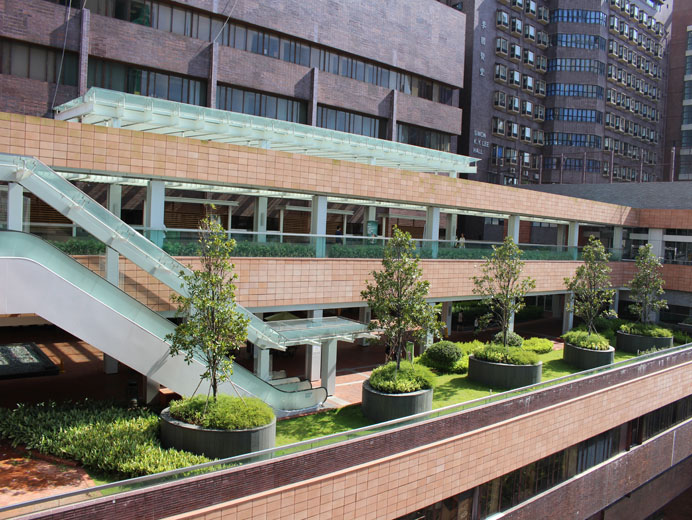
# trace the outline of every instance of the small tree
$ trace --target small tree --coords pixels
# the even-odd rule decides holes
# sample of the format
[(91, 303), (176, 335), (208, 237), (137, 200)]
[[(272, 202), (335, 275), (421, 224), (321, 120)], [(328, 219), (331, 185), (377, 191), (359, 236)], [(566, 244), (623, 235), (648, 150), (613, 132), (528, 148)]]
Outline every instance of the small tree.
[(610, 275), (611, 269), (608, 264), (609, 254), (605, 249), (601, 241), (590, 235), (588, 244), (584, 248), (582, 254), (584, 264), (577, 268), (575, 274), (572, 278), (565, 278), (565, 285), (575, 295), (570, 306), (576, 316), (584, 320), (589, 333), (595, 333), (594, 320), (602, 314), (611, 313), (605, 308), (612, 304), (615, 292), (610, 286)]
[(187, 289), (187, 295), (173, 295), (172, 300), (178, 304), (177, 315), (183, 317), (183, 321), (166, 339), (171, 342), (170, 355), (182, 354), (189, 365), (195, 358), (203, 363), (205, 370), (200, 377), (202, 381), (209, 380), (214, 401), (216, 400), (219, 384), (230, 379), (234, 357), (231, 353), (246, 340), (249, 320), (238, 311), (235, 304), (235, 286), (233, 282), (238, 276), (233, 272), (234, 266), (230, 261), (231, 254), (235, 246), (235, 240), (227, 238), (220, 224), (208, 216), (201, 222), (199, 239), (201, 268), (188, 274), (180, 273)]
[(425, 299), (429, 290), (429, 281), (421, 280), (422, 272), (410, 234), (395, 227), (394, 235), (388, 242), (384, 250), (384, 257), (382, 261), (382, 270), (372, 272), (373, 282), (366, 282), (366, 289), (361, 292), (362, 297), (368, 304), (377, 320), (369, 325), (370, 330), (381, 329), (388, 348), (389, 356), (395, 357), (399, 369), (407, 338), (422, 342), (428, 332), (438, 333), (444, 325), (439, 320), (440, 309), (429, 305)]
[(481, 326), (485, 327), (494, 317), (500, 325), (502, 331), (503, 345), (507, 349), (507, 339), (511, 317), (524, 307), (524, 295), (535, 287), (535, 280), (529, 277), (521, 279), (521, 273), (525, 263), (520, 259), (522, 252), (510, 237), (506, 237), (502, 245), (498, 247), (493, 246), (493, 253), (481, 267), (482, 276), (473, 276), (474, 287), (473, 292), (481, 297), (491, 311), (480, 318)]
[(630, 312), (639, 316), (639, 320), (643, 323), (651, 323), (654, 312), (663, 309), (667, 309), (667, 301), (660, 298), (664, 293), (663, 287), (664, 281), (661, 276), (661, 260), (652, 253), (652, 244), (647, 244), (639, 248), (635, 261), (637, 270), (632, 280), (629, 285), (630, 289), (630, 297), (635, 303), (629, 306)]

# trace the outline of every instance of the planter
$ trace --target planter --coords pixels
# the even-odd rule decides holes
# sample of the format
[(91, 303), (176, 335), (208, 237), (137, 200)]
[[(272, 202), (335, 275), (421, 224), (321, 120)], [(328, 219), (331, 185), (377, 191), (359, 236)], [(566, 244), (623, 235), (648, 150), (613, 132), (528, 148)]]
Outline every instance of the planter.
[(491, 388), (501, 388), (508, 389), (517, 388), (539, 383), (541, 379), (542, 367), (542, 361), (535, 365), (515, 365), (500, 363), (495, 363), (477, 359), (472, 354), (469, 358), (468, 378), (473, 381), (483, 384)]
[(683, 332), (687, 334), (692, 334), (692, 324), (682, 323), (682, 322), (677, 324), (678, 329)]
[(161, 412), (160, 435), (161, 443), (164, 448), (174, 448), (209, 457), (221, 459), (233, 456), (272, 448), (275, 444), (276, 418), (268, 425), (246, 430), (229, 430), (207, 429), (174, 419), (167, 408)]
[(617, 331), (617, 350), (636, 354), (641, 351), (645, 351), (654, 347), (658, 349), (673, 347), (673, 337), (654, 337), (630, 334), (619, 331)]
[(427, 389), (401, 394), (390, 394), (380, 392), (371, 387), (368, 379), (363, 383), (362, 392), (362, 402), (361, 406), (363, 414), (368, 418), (376, 422), (383, 422), (432, 410), (433, 389)]
[(585, 370), (614, 363), (614, 355), (615, 349), (610, 345), (607, 350), (597, 350), (579, 347), (566, 342), (563, 351), (563, 360), (571, 365)]

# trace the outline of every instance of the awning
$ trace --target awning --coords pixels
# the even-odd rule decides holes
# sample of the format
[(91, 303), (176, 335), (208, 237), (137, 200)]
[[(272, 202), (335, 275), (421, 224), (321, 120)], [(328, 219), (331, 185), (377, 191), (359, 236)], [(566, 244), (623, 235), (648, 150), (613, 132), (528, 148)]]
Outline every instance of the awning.
[(281, 336), (281, 347), (305, 344), (320, 344), (323, 340), (338, 339), (348, 342), (352, 342), (361, 337), (370, 337), (371, 333), (368, 329), (368, 325), (341, 317), (328, 317), (324, 318), (315, 318), (284, 320), (264, 323)]
[(55, 108), (55, 119), (136, 130), (294, 153), (413, 171), (448, 173), (455, 177), (458, 173), (475, 173), (477, 159), (455, 154), (379, 139), (278, 120), (186, 104), (92, 87), (85, 95)]

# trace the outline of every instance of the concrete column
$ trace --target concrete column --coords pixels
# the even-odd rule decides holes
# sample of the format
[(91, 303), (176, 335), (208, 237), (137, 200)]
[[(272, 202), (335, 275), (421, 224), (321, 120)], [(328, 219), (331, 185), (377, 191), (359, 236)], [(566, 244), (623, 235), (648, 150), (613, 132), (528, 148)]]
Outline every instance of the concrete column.
[(370, 206), (364, 207), (363, 220), (363, 227), (362, 236), (368, 236), (367, 229), (367, 221), (376, 221), (376, 207)]
[(564, 299), (562, 332), (563, 334), (571, 330), (573, 326), (574, 316), (573, 310), (570, 306), (573, 298), (573, 293), (566, 293)]
[(255, 239), (259, 242), (266, 242), (266, 236), (267, 224), (268, 202), (268, 197), (258, 197), (255, 199), (253, 221), (253, 232), (258, 233)]
[(613, 253), (612, 260), (618, 260), (622, 258), (623, 246), (624, 246), (623, 237), (623, 226), (614, 226), (613, 231), (613, 241), (612, 245)]
[(579, 227), (579, 223), (573, 221), (569, 222), (568, 231), (568, 236), (567, 245), (572, 255), (573, 259), (577, 260), (578, 254), (578, 249)]
[[(434, 335), (432, 332), (428, 331), (426, 336), (426, 340), (424, 345), (422, 346), (421, 350), (421, 354), (431, 345), (433, 344), (434, 340)], [(431, 307), (435, 307), (436, 304), (433, 302), (428, 303)]]
[(457, 237), (457, 228), (458, 214), (447, 214), (447, 226), (445, 232), (445, 240), (450, 241), (455, 241)]
[(510, 215), (508, 221), (507, 236), (511, 237), (512, 241), (516, 244), (520, 243), (519, 242), (520, 218), (518, 215)]
[(557, 224), (557, 245), (561, 247), (565, 246), (565, 225), (561, 224)]
[(398, 141), (397, 121), (397, 107), (398, 93), (396, 90), (392, 90), (390, 95), (391, 103), (391, 108), (390, 117), (387, 122), (387, 132), (386, 136), (387, 140), (394, 141)]
[(441, 315), (442, 320), (445, 324), (447, 332), (445, 336), (449, 336), (452, 331), (452, 302), (443, 302), (442, 307), (442, 317)]
[(508, 331), (512, 332), (514, 331), (515, 323), (515, 313), (512, 312), (510, 315), (509, 320), (508, 327)]
[(14, 231), (23, 231), (23, 188), (20, 184), (12, 182), (8, 182), (7, 205), (7, 229)]
[(256, 344), (253, 350), (254, 354), (254, 372), (256, 376), (265, 381), (271, 380), (270, 363), (270, 357), (271, 353), (270, 349), (259, 348)]
[(210, 56), (209, 63), (210, 67), (208, 81), (208, 90), (207, 97), (208, 107), (217, 108), (217, 86), (218, 68), (219, 44), (217, 40), (208, 47)]
[(552, 314), (554, 318), (561, 317), (563, 314), (564, 303), (563, 303), (561, 295), (555, 294), (552, 297)]
[[(320, 345), (306, 344), (305, 369), (306, 378), (311, 381), (320, 379), (321, 347)], [(323, 310), (315, 310), (310, 313), (312, 318), (323, 318)]]
[[(310, 233), (314, 235), (326, 235), (327, 209), (327, 196), (313, 196), (311, 210), (311, 222)], [(326, 256), (326, 239), (323, 237), (313, 239), (316, 249), (316, 258), (322, 258)]]
[(327, 389), (328, 395), (334, 395), (336, 382), (337, 341), (336, 339), (323, 341), (321, 347), (321, 369), (320, 371), (321, 385)]
[(619, 291), (620, 290), (616, 289), (615, 290), (612, 303), (610, 308), (617, 313), (618, 312), (619, 304)]
[[(369, 306), (359, 307), (359, 315), (358, 319), (360, 323), (368, 324), (371, 320), (371, 312)], [(357, 343), (363, 346), (368, 346), (368, 338), (359, 338)]]
[(664, 257), (664, 229), (650, 228), (648, 236), (648, 243), (652, 245), (652, 253), (656, 256), (661, 259)]
[(313, 67), (311, 70), (310, 93), (310, 98), (308, 104), (308, 108), (307, 121), (310, 126), (317, 126), (317, 114), (318, 100), (319, 70)]
[(434, 207), (426, 207), (426, 217), (424, 233), (424, 238), (427, 240), (432, 240), (432, 242), (423, 243), (423, 248), (430, 248), (432, 252), (432, 258), (437, 258), (439, 243), (440, 215), (440, 208)]
[(147, 185), (145, 208), (145, 235), (158, 246), (161, 247), (165, 236), (164, 214), (165, 210), (165, 182), (158, 180), (150, 180)]
[(79, 96), (83, 96), (87, 90), (88, 66), (89, 44), (90, 11), (87, 9), (81, 9), (81, 16), (80, 37), (79, 54), (78, 88)]
[[(106, 246), (105, 264), (106, 280), (116, 287), (119, 287), (119, 254), (112, 248)], [(107, 209), (116, 216), (120, 217), (121, 213), (122, 199), (122, 185), (111, 184), (108, 186), (107, 199)], [(110, 356), (104, 353), (104, 372), (107, 374), (117, 374), (119, 369), (118, 361)]]

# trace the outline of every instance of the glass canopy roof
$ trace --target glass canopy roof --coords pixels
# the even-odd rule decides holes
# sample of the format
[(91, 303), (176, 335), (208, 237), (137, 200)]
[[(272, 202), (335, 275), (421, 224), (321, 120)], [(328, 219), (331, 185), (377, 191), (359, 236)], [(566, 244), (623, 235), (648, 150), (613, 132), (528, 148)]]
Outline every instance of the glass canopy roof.
[(477, 159), (455, 154), (379, 139), (261, 117), (197, 106), (92, 87), (85, 95), (55, 108), (55, 119), (99, 125), (111, 126), (175, 136), (186, 137), (301, 154), (413, 171), (447, 173), (455, 177), (458, 173), (475, 173)]
[(282, 346), (287, 346), (314, 343), (319, 344), (322, 340), (339, 339), (351, 342), (360, 337), (365, 337), (371, 335), (366, 324), (340, 317), (328, 317), (324, 318), (292, 319), (272, 322), (268, 321), (264, 324), (282, 336)]

